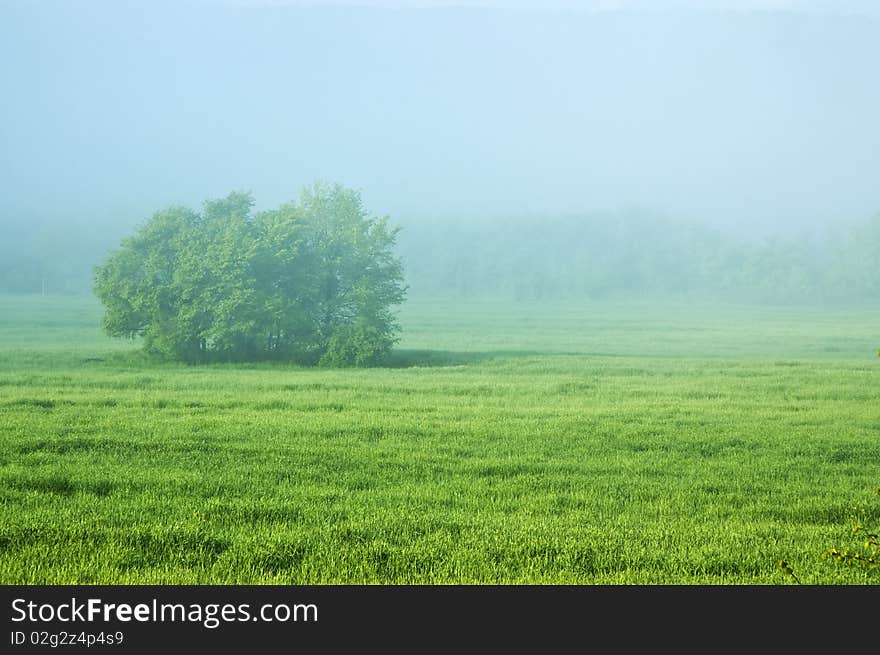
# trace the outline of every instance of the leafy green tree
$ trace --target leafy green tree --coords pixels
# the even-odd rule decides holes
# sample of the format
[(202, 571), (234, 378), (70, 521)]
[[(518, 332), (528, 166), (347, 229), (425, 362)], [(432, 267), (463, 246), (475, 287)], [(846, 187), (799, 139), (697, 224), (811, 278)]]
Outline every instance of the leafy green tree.
[(398, 339), (399, 326), (391, 307), (404, 301), (403, 268), (393, 251), (398, 229), (389, 227), (388, 217), (369, 217), (357, 192), (337, 184), (317, 184), (303, 191), (300, 201), (254, 215), (251, 194), (235, 192), (225, 198), (206, 202), (200, 214), (178, 206), (158, 212), (96, 270), (95, 290), (105, 307), (104, 330), (112, 336), (143, 337), (146, 351), (186, 362), (276, 359), (334, 366), (380, 365)]

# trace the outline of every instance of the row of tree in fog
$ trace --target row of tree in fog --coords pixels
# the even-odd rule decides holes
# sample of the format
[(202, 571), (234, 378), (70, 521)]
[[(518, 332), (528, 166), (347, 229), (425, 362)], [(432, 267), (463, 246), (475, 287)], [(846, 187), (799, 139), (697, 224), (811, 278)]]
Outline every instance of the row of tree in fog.
[[(523, 216), (500, 219), (414, 219), (401, 221), (396, 249), (402, 260), (410, 297), (487, 298), (534, 300), (656, 298), (686, 298), (760, 302), (861, 302), (880, 298), (880, 216), (827, 229), (824, 233), (782, 234), (760, 240), (737, 238), (719, 230), (644, 214), (620, 214), (613, 215)], [(0, 241), (0, 293), (91, 293), (95, 270), (124, 235), (120, 231), (68, 225)]]
[(784, 234), (757, 240), (740, 239), (707, 227), (647, 215), (615, 215), (522, 217), (496, 221), (439, 221), (408, 224), (400, 233), (400, 248), (412, 297), (427, 296), (490, 298), (526, 300), (685, 298), (769, 303), (860, 302), (880, 298), (880, 216), (820, 233)]

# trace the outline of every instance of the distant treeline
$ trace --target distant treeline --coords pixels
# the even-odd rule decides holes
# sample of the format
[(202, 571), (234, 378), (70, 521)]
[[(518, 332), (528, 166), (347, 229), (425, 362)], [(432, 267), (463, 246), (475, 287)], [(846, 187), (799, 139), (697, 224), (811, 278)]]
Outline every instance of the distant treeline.
[(43, 221), (30, 220), (4, 227), (4, 234), (0, 239), (0, 293), (30, 294), (35, 293), (62, 294), (80, 294), (91, 293), (94, 277), (94, 270), (129, 231), (115, 225), (111, 227), (99, 224), (90, 224), (79, 221), (62, 221), (56, 219)]
[(405, 225), (398, 240), (412, 296), (480, 297), (523, 300), (604, 299), (696, 299), (772, 303), (859, 302), (880, 300), (880, 215), (864, 222), (842, 225), (821, 233), (785, 234), (759, 239), (739, 239), (716, 229), (647, 216), (615, 215), (607, 216), (524, 217), (495, 221), (443, 221)]
[[(880, 214), (866, 221), (839, 225), (820, 233), (783, 234), (761, 239), (740, 239), (715, 229), (648, 216), (619, 214), (615, 215), (513, 217), (505, 220), (426, 219), (402, 221), (397, 247), (403, 261), (410, 298), (493, 298), (511, 300), (620, 299), (696, 299), (770, 303), (871, 302), (880, 299)], [(104, 260), (119, 241), (120, 233), (70, 227), (43, 232), (41, 236), (0, 240), (0, 293), (90, 293), (95, 266)]]

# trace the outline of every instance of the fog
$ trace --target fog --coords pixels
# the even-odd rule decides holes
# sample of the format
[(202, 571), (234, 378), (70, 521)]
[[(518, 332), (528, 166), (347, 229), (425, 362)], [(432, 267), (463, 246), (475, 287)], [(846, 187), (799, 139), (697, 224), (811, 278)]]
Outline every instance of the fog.
[[(0, 222), (0, 291), (33, 291), (37, 276), (57, 290), (87, 290), (91, 268), (110, 247), (156, 210), (174, 203), (195, 207), (235, 189), (252, 191), (260, 210), (286, 202), (315, 180), (331, 180), (361, 190), (366, 206), (402, 225), (401, 246), (414, 271), (414, 289), (440, 291), (450, 256), (496, 260), (479, 275), (502, 275), (557, 256), (567, 243), (571, 266), (588, 275), (585, 260), (603, 253), (621, 265), (646, 253), (596, 240), (639, 235), (646, 220), (669, 241), (666, 264), (722, 238), (731, 241), (705, 262), (688, 264), (675, 274), (686, 290), (698, 274), (720, 285), (728, 263), (751, 261), (767, 238), (798, 239), (800, 251), (777, 243), (775, 254), (762, 249), (762, 266), (784, 254), (802, 261), (795, 276), (826, 261), (813, 252), (830, 238), (876, 217), (880, 209), (880, 15), (873, 2), (475, 2), (361, 3), (229, 2), (0, 2)], [(539, 234), (549, 224), (544, 251), (534, 238), (516, 241), (515, 234)], [(501, 232), (509, 249), (487, 246)], [(873, 271), (877, 260), (859, 262)]]

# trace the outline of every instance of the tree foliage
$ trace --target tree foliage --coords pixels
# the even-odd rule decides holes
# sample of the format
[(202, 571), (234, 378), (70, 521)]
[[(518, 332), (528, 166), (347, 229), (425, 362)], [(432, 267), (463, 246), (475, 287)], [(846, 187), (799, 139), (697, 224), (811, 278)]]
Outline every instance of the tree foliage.
[(342, 186), (319, 183), (303, 191), (299, 202), (291, 202), (273, 210), (253, 214), (254, 199), (249, 193), (233, 192), (224, 198), (205, 202), (201, 212), (174, 206), (158, 212), (96, 269), (95, 292), (106, 308), (102, 327), (112, 336), (143, 337), (146, 351), (188, 362), (275, 359), (336, 366), (379, 365), (397, 341), (399, 329), (392, 307), (404, 300), (403, 270), (394, 250), (398, 229), (390, 226), (387, 217), (369, 217), (357, 192)]

